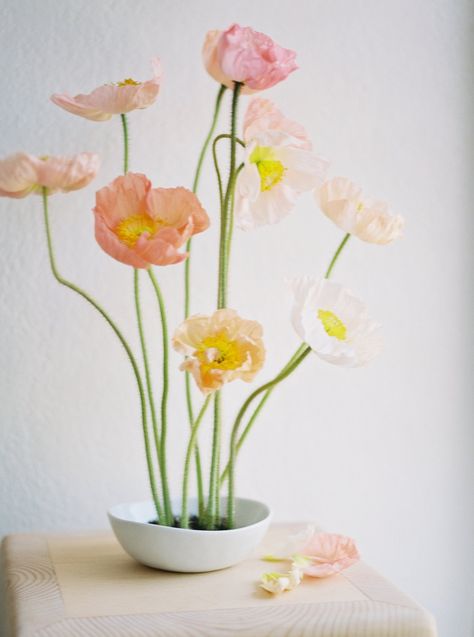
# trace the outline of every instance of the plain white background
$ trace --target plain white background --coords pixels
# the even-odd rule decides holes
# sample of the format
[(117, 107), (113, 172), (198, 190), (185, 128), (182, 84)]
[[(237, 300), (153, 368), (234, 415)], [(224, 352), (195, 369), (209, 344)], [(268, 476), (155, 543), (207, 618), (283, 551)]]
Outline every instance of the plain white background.
[[(131, 115), (131, 169), (145, 172), (157, 186), (190, 185), (199, 148), (208, 127), (217, 87), (203, 70), (199, 53), (207, 30), (239, 22), (270, 34), (278, 42), (297, 51), (300, 70), (265, 95), (308, 129), (317, 151), (332, 159), (331, 174), (351, 177), (406, 217), (406, 237), (386, 248), (351, 240), (333, 276), (354, 290), (384, 325), (385, 353), (368, 368), (344, 371), (311, 357), (271, 398), (239, 460), (238, 493), (270, 502), (278, 520), (312, 520), (332, 531), (354, 536), (365, 559), (433, 612), (443, 637), (466, 637), (471, 634), (472, 440), (468, 386), (472, 370), (471, 240), (472, 234), (472, 3), (465, 0), (369, 0), (219, 1), (2, 0), (0, 25), (2, 46), (1, 157), (21, 149), (38, 155), (97, 151), (104, 163), (96, 182), (83, 191), (51, 199), (54, 238), (61, 272), (100, 299), (138, 347), (132, 300), (132, 271), (101, 252), (93, 237), (94, 191), (121, 172), (120, 120), (96, 124), (61, 111), (47, 100), (52, 92), (86, 93), (104, 82), (149, 77), (151, 56), (161, 56), (165, 75), (157, 105)], [(1, 201), (0, 395), (0, 533), (107, 527), (105, 511), (111, 504), (148, 497), (136, 390), (126, 359), (106, 324), (78, 297), (57, 285), (49, 273), (39, 197)], [(249, 233), (236, 232), (231, 268), (230, 306), (264, 324), (269, 360), (258, 381), (269, 379), (299, 344), (289, 322), (290, 301), (284, 277), (303, 274), (321, 275), (342, 236), (307, 195), (301, 199), (294, 214), (276, 226)], [(214, 222), (211, 231), (195, 241), (192, 311), (211, 312), (214, 306), (217, 227), (216, 189), (211, 164), (207, 161), (200, 196)], [(187, 431), (179, 357), (173, 353), (169, 468), (177, 494)], [(182, 319), (182, 265), (158, 270), (168, 304), (171, 327)], [(159, 327), (153, 295), (146, 288), (145, 302), (155, 381), (159, 385)], [(237, 382), (225, 393), (226, 426), (250, 388)], [(228, 126), (228, 104), (224, 106), (220, 130)], [(211, 437), (209, 423), (200, 438), (204, 447)]]

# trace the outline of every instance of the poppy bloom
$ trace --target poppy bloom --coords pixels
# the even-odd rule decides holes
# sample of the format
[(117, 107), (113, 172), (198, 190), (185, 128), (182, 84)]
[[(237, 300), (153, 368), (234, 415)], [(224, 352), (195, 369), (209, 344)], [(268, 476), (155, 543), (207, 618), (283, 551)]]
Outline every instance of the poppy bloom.
[(72, 156), (50, 156), (38, 157), (25, 153), (17, 153), (0, 161), (0, 196), (15, 198), (22, 198), (30, 194), (41, 194), (44, 187), (49, 195), (58, 192), (68, 192), (85, 187), (96, 177), (100, 164), (98, 155), (93, 153), (82, 153)]
[(187, 258), (187, 254), (178, 251), (191, 236), (205, 230), (209, 225), (209, 218), (195, 194), (184, 188), (153, 188), (144, 174), (128, 173), (118, 177), (113, 182), (96, 193), (96, 205), (93, 211), (95, 215), (95, 233), (96, 239), (105, 252), (119, 261), (137, 268), (147, 268), (151, 265), (166, 265), (178, 263)]
[(89, 94), (79, 94), (73, 97), (66, 94), (52, 94), (51, 99), (55, 104), (72, 113), (93, 121), (107, 121), (114, 115), (127, 113), (136, 109), (143, 109), (152, 105), (155, 101), (159, 92), (161, 80), (161, 66), (158, 58), (152, 58), (153, 77), (149, 80), (140, 82), (130, 78), (114, 83), (102, 85)]

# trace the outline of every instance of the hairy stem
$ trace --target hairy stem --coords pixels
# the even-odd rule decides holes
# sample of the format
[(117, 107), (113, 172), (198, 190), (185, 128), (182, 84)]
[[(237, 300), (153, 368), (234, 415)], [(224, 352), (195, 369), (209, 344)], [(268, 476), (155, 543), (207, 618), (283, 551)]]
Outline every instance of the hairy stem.
[(55, 259), (49, 218), (47, 189), (43, 187), (42, 192), (44, 219), (49, 259), (52, 273), (56, 280), (62, 285), (72, 290), (78, 294), (97, 310), (110, 326), (116, 335), (125, 351), (132, 368), (136, 380), (140, 401), (142, 426), (150, 486), (157, 515), (158, 521), (162, 520), (162, 510), (158, 493), (149, 438), (146, 403), (145, 393), (141, 376), (137, 363), (129, 345), (121, 332), (115, 323), (104, 309), (86, 292), (71, 282), (62, 277), (57, 268)]

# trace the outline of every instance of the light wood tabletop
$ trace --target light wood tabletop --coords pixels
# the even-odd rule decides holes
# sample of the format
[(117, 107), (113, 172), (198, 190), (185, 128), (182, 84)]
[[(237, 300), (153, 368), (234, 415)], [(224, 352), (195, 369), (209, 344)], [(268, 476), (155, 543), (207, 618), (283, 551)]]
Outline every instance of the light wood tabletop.
[(105, 636), (122, 637), (212, 637), (233, 635), (256, 637), (435, 637), (436, 629), (433, 619), (426, 611), (363, 562), (357, 563), (341, 574), (322, 579), (307, 578), (296, 590), (275, 597), (260, 589), (258, 583), (261, 573), (278, 569), (278, 564), (269, 565), (260, 558), (268, 552), (273, 552), (290, 530), (289, 526), (277, 525), (270, 530), (264, 543), (250, 559), (232, 568), (205, 574), (178, 574), (155, 570), (138, 564), (125, 553), (110, 532), (51, 535), (18, 534), (5, 537), (2, 547), (4, 577), (6, 582), (10, 634), (14, 637), (101, 637)]

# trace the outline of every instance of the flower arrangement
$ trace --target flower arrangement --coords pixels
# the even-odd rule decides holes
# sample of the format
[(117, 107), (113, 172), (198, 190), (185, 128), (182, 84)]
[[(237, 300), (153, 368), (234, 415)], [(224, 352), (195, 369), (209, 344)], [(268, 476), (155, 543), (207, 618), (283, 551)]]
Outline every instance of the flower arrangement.
[[(203, 47), (204, 66), (219, 85), (211, 126), (200, 153), (192, 187), (154, 187), (145, 175), (129, 171), (128, 113), (154, 105), (162, 84), (159, 59), (152, 60), (153, 78), (142, 82), (129, 78), (97, 88), (91, 93), (73, 96), (57, 93), (50, 98), (58, 106), (75, 115), (99, 122), (120, 117), (124, 144), (123, 173), (97, 191), (94, 210), (96, 243), (111, 257), (133, 268), (135, 306), (141, 349), (141, 364), (115, 321), (89, 293), (63, 277), (56, 262), (49, 216), (49, 197), (55, 193), (72, 191), (87, 186), (97, 175), (100, 160), (94, 153), (81, 153), (72, 157), (35, 157), (21, 152), (0, 161), (0, 196), (18, 198), (37, 193), (42, 197), (47, 246), (52, 273), (58, 282), (78, 294), (98, 311), (116, 334), (131, 364), (138, 390), (149, 480), (158, 525), (200, 529), (229, 529), (235, 527), (235, 474), (238, 454), (272, 391), (300, 366), (311, 352), (328, 363), (348, 367), (366, 365), (381, 349), (380, 326), (369, 317), (365, 305), (345, 287), (330, 280), (336, 262), (352, 235), (368, 243), (388, 244), (401, 235), (403, 218), (391, 214), (386, 203), (366, 197), (358, 186), (344, 177), (327, 178), (328, 161), (315, 153), (304, 127), (284, 116), (273, 102), (254, 95), (284, 80), (297, 69), (295, 53), (276, 44), (271, 38), (250, 28), (233, 25), (225, 31), (209, 31)], [(291, 322), (302, 343), (279, 373), (250, 393), (235, 417), (229, 439), (227, 465), (222, 462), (222, 401), (225, 385), (237, 379), (251, 383), (265, 364), (265, 350), (262, 326), (228, 307), (227, 297), (232, 240), (235, 227), (247, 231), (280, 221), (292, 211), (300, 194), (313, 191), (317, 206), (345, 233), (322, 279), (304, 277), (291, 282), (294, 298)], [(181, 511), (172, 510), (167, 464), (169, 361), (170, 345), (183, 356), (184, 387), (190, 430), (183, 470)], [(206, 231), (210, 223), (219, 223), (219, 233), (216, 311), (210, 316), (191, 314), (191, 254), (193, 237)], [(140, 282), (144, 269), (156, 294), (162, 327), (162, 390), (159, 410), (156, 405), (142, 316)], [(172, 266), (184, 262), (184, 321), (169, 336), (165, 303), (154, 267)], [(210, 218), (197, 196), (203, 163), (208, 151), (212, 152), (218, 187), (219, 218)], [(310, 560), (316, 549), (310, 541), (285, 580), (270, 574), (263, 583), (270, 591), (291, 588), (303, 573), (316, 576), (325, 570)], [(206, 491), (198, 437), (212, 402), (213, 408), (213, 443)], [(230, 131), (215, 135), (223, 100), (230, 93), (231, 122)], [(189, 517), (189, 481), (193, 461), (197, 480), (198, 516)], [(229, 178), (224, 179), (216, 149), (223, 144), (229, 144)], [(242, 96), (251, 96), (245, 113), (241, 135), (238, 129), (238, 110)], [(193, 381), (204, 396), (201, 406), (196, 410), (192, 394)], [(221, 510), (221, 492), (227, 488), (226, 510)], [(334, 547), (324, 545), (318, 553), (331, 553)], [(319, 543), (332, 540), (321, 536), (312, 543)], [(348, 561), (357, 553), (350, 547)]]

